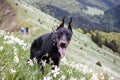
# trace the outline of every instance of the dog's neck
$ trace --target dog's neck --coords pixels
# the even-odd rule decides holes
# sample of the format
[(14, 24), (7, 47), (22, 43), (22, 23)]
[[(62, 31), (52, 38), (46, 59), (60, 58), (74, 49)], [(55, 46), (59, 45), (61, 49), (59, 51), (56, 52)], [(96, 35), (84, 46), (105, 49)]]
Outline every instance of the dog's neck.
[[(54, 52), (58, 52), (61, 57), (65, 56), (62, 54), (61, 56), (61, 51), (60, 50), (62, 49), (58, 47), (56, 39), (56, 33), (52, 33), (52, 38), (51, 38), (53, 43), (53, 47), (54, 51), (53, 49)], [(63, 52), (63, 49), (62, 50)]]
[(52, 34), (52, 38), (51, 38), (53, 42), (53, 46), (56, 46), (56, 35), (54, 31)]

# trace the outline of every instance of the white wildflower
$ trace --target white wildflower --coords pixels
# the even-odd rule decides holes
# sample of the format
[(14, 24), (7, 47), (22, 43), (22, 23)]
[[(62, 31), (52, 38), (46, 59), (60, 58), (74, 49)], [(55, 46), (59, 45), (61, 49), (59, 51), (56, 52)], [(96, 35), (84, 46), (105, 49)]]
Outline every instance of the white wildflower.
[(60, 67), (59, 69), (56, 65), (55, 68), (55, 69), (50, 72), (52, 73), (54, 78), (56, 78), (59, 73), (60, 75)]
[(15, 56), (18, 52), (17, 48), (15, 46), (14, 48), (14, 54)]
[(15, 44), (14, 39), (13, 38), (15, 37), (6, 35), (4, 36), (4, 40), (8, 40), (5, 42), (8, 44)]
[(10, 32), (7, 32), (8, 35)]
[(27, 50), (29, 47), (30, 46), (23, 42), (25, 41), (20, 39), (19, 38), (15, 37), (12, 35), (11, 36), (5, 35), (4, 37), (4, 41), (5, 40), (7, 41), (4, 43), (11, 44), (16, 44), (16, 43), (20, 45), (21, 47), (22, 45), (22, 49)]
[(77, 80), (77, 78), (71, 77), (70, 80)]
[(4, 48), (5, 47), (0, 46), (0, 50), (1, 52)]
[(44, 80), (53, 80), (52, 77), (48, 76), (47, 76), (42, 79)]
[[(93, 69), (88, 67), (87, 65), (83, 64), (77, 64), (73, 62), (68, 62), (68, 60), (65, 64), (63, 63), (65, 65), (67, 65), (71, 67), (76, 69), (77, 70), (81, 72), (83, 72), (83, 74), (90, 73), (94, 72)], [(68, 72), (69, 72), (69, 71), (68, 70)]]
[(19, 63), (19, 59), (17, 53), (14, 57), (14, 61), (17, 63)]
[(37, 59), (35, 58), (37, 57), (33, 58), (33, 61), (36, 65), (37, 63)]
[(1, 80), (5, 80), (5, 75), (6, 74), (2, 73), (1, 72), (2, 78)]
[(17, 52), (17, 48), (14, 47), (14, 52)]
[(101, 79), (104, 80), (105, 80), (104, 76), (102, 76)]
[(2, 79), (3, 80), (5, 80), (3, 76)]
[(86, 74), (89, 69), (88, 68), (85, 64), (83, 68), (83, 73)]
[(5, 31), (1, 30), (0, 31), (0, 35), (4, 35)]
[(29, 66), (33, 66), (33, 62), (30, 58), (27, 63)]
[(66, 80), (66, 76), (64, 75), (62, 75), (59, 80)]
[(64, 56), (61, 60), (61, 63), (66, 64), (67, 64), (66, 58)]
[(25, 51), (29, 49), (30, 48), (26, 45), (27, 46), (22, 46), (22, 49)]
[(110, 80), (114, 80), (116, 79), (112, 76), (111, 75)]
[(89, 73), (93, 73), (94, 72), (90, 67), (89, 72)]
[(12, 74), (16, 73), (16, 69), (15, 71), (12, 67), (10, 70), (11, 75)]
[(86, 78), (84, 77), (79, 80), (86, 80)]
[(46, 65), (46, 60), (42, 60), (41, 62), (43, 67), (47, 66)]
[(14, 32), (10, 33), (13, 35), (14, 35)]
[(67, 72), (68, 74), (72, 74), (72, 70), (70, 69), (68, 69)]
[(91, 79), (89, 80), (99, 80), (97, 76), (97, 74), (93, 73)]

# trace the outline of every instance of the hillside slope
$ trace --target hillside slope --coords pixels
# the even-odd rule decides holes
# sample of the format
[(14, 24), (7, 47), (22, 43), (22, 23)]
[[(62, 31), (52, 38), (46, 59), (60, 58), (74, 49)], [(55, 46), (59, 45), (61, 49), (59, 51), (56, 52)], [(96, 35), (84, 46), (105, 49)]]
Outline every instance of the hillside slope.
[(18, 30), (19, 29), (18, 25), (19, 26), (16, 20), (16, 13), (15, 12), (9, 4), (10, 3), (8, 3), (4, 0), (0, 0), (0, 29), (2, 29), (6, 31), (13, 32)]
[[(48, 65), (47, 70), (45, 76), (42, 76), (37, 65), (32, 66), (34, 67), (27, 68), (26, 63), (26, 61), (29, 57), (29, 53), (30, 45), (34, 38), (38, 37), (38, 36), (48, 32), (52, 32), (52, 28), (56, 28), (60, 22), (56, 19), (31, 6), (23, 1), (9, 0), (8, 1), (14, 8), (18, 15), (17, 17), (19, 22), (19, 23), (23, 23), (23, 25), (29, 27), (30, 29), (30, 37), (26, 38), (22, 37), (22, 36), (19, 32), (15, 34), (8, 34), (2, 31), (0, 31), (0, 43), (1, 47), (0, 54), (0, 79), (9, 79), (7, 80), (14, 79), (20, 79), (24, 80), (33, 79), (42, 79), (45, 77), (46, 77), (50, 70), (49, 66)], [(62, 80), (70, 80), (76, 79), (78, 80), (83, 79), (92, 80), (96, 79), (101, 80), (118, 80), (120, 79), (119, 74), (120, 76), (120, 68), (119, 70), (120, 64), (120, 57), (117, 56), (112, 54), (109, 52), (103, 49), (98, 47), (86, 34), (83, 34), (75, 30), (73, 30), (73, 35), (72, 40), (67, 50), (66, 57), (64, 58), (63, 59), (61, 64), (60, 65), (61, 71), (59, 75), (56, 79), (59, 80), (57, 79), (63, 78)], [(16, 59), (16, 55), (19, 61), (17, 63), (15, 59)], [(97, 65), (97, 61), (98, 62), (102, 65), (101, 66)], [(18, 4), (16, 7), (16, 3)], [(22, 41), (22, 45), (21, 43)]]

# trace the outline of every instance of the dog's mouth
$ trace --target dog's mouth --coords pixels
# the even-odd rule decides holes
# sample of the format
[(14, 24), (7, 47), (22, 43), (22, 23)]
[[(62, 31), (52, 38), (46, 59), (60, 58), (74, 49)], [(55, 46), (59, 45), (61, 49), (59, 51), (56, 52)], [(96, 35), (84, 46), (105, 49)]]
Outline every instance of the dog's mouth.
[(65, 56), (66, 49), (67, 45), (66, 43), (61, 43), (59, 44), (58, 45), (58, 52), (60, 53), (61, 57)]
[(59, 47), (58, 50), (62, 58), (64, 55), (65, 57), (65, 53), (66, 49), (65, 51), (66, 48)]

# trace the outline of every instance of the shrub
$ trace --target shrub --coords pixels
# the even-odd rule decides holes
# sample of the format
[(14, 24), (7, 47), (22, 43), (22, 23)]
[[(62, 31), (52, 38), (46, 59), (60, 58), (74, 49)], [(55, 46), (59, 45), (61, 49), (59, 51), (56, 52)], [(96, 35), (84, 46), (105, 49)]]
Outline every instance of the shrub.
[(81, 50), (84, 48), (80, 47)]
[(110, 43), (110, 47), (114, 52), (118, 52), (117, 51), (118, 48), (115, 40), (112, 40)]
[(97, 60), (96, 65), (97, 65), (101, 67), (102, 65), (99, 60), (98, 62)]
[(113, 59), (113, 62), (116, 63), (116, 61), (117, 60)]
[(40, 19), (38, 19), (38, 22), (40, 22)]
[(18, 3), (16, 3), (16, 6), (18, 6)]
[(27, 13), (27, 10), (24, 11)]
[(104, 45), (108, 47), (114, 51), (114, 52), (118, 52), (120, 55), (120, 33), (110, 32), (110, 33), (99, 31), (93, 31), (95, 32), (91, 32), (91, 38), (99, 47), (103, 47), (101, 46)]

